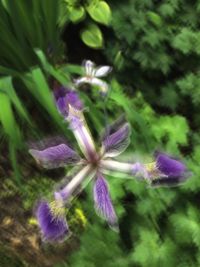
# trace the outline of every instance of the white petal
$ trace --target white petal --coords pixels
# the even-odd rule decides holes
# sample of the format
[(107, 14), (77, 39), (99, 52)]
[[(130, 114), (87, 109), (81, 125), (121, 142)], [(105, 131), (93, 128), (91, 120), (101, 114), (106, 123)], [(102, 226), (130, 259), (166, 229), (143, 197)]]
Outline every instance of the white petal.
[(89, 130), (86, 126), (82, 125), (83, 126), (76, 128), (78, 129), (73, 129), (73, 132), (75, 137), (82, 152), (85, 156), (88, 159), (95, 158), (96, 156), (96, 152), (95, 145), (93, 139)]
[(91, 82), (91, 84), (99, 86), (101, 91), (103, 92), (101, 93), (107, 93), (108, 89), (108, 84), (100, 79), (96, 78), (93, 78)]
[(84, 180), (91, 176), (93, 177), (94, 175), (94, 169), (92, 165), (88, 164), (82, 168), (71, 180), (61, 191), (57, 192), (56, 192), (55, 196), (57, 199), (61, 199), (60, 198), (59, 194), (65, 198), (63, 199), (67, 199), (80, 185)]
[(119, 172), (132, 174), (133, 164), (128, 163), (120, 162), (113, 160), (109, 160), (109, 159), (107, 160), (101, 160), (100, 164), (101, 168), (106, 170), (117, 171)]
[(76, 85), (80, 85), (84, 83), (87, 83), (88, 81), (87, 77), (81, 77), (83, 78), (79, 78), (74, 81)]
[(111, 73), (112, 68), (109, 66), (103, 66), (96, 69), (95, 77), (96, 76), (97, 77), (101, 77), (106, 76), (110, 71)]
[(87, 59), (84, 63), (85, 71), (87, 76), (92, 76), (93, 71), (94, 67), (94, 63), (92, 61), (88, 60)]

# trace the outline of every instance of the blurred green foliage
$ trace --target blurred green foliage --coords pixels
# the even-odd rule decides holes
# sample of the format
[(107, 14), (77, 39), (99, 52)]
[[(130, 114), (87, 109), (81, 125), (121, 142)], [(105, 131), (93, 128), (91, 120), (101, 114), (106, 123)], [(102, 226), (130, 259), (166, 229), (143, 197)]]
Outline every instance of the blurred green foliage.
[(18, 258), (17, 256), (10, 255), (8, 250), (4, 249), (6, 248), (1, 248), (0, 251), (0, 266), (4, 266), (17, 267), (27, 267), (26, 263), (25, 263), (19, 259)]
[[(100, 64), (107, 63), (115, 67), (110, 82), (110, 96), (104, 101), (95, 88), (87, 90), (83, 89), (80, 93), (88, 109), (85, 114), (96, 141), (104, 126), (123, 113), (132, 126), (131, 143), (126, 155), (127, 159), (131, 161), (139, 160), (148, 162), (154, 150), (159, 149), (183, 158), (188, 167), (194, 174), (183, 186), (176, 188), (149, 188), (143, 183), (121, 177), (116, 173), (107, 176), (110, 187), (112, 199), (119, 217), (120, 233), (112, 232), (95, 214), (93, 207), (92, 190), (90, 185), (86, 190), (86, 197), (78, 208), (83, 210), (87, 219), (86, 230), (80, 235), (81, 231), (75, 234), (80, 236), (80, 248), (54, 266), (55, 267), (96, 267), (100, 266), (147, 267), (177, 267), (200, 266), (200, 222), (198, 201), (200, 186), (199, 171), (200, 149), (200, 118), (199, 97), (200, 93), (199, 50), (199, 25), (200, 1), (170, 0), (155, 1), (151, 0), (103, 1), (79, 1), (74, 0), (52, 1), (48, 0), (40, 1), (34, 0), (29, 2), (22, 0), (17, 1), (1, 0), (0, 4), (1, 46), (0, 75), (0, 112), (1, 132), (7, 136), (15, 177), (19, 176), (19, 165), (16, 161), (18, 148), (24, 150), (24, 138), (40, 138), (48, 132), (66, 135), (70, 140), (74, 140), (67, 128), (62, 122), (54, 106), (51, 91), (51, 78), (64, 85), (71, 85), (72, 77), (81, 74), (80, 67), (66, 61), (61, 36), (68, 27), (78, 26), (80, 42), (84, 42), (82, 54), (89, 49)], [(23, 187), (23, 197), (24, 209), (30, 208), (34, 201), (43, 192), (47, 197), (53, 180), (33, 176)], [(70, 222), (75, 224), (76, 212), (74, 209), (70, 214)], [(66, 52), (68, 60), (72, 57), (73, 49), (69, 50), (66, 42)], [(19, 190), (6, 182), (7, 188), (12, 191)], [(105, 107), (108, 115), (105, 119)], [(46, 124), (48, 129), (44, 128), (42, 124)], [(80, 62), (85, 58), (77, 58)]]
[[(104, 1), (88, 1), (84, 5), (80, 5), (79, 1), (69, 1), (61, 0), (57, 1), (47, 0), (42, 1), (36, 0), (27, 2), (26, 0), (13, 1), (9, 0), (0, 0), (0, 21), (1, 33), (0, 40), (1, 44), (0, 59), (0, 120), (3, 131), (2, 133), (8, 137), (10, 156), (18, 185), (20, 185), (20, 171), (17, 162), (17, 158), (16, 151), (23, 146), (24, 131), (21, 131), (22, 124), (27, 126), (29, 130), (33, 134), (36, 127), (29, 114), (32, 102), (45, 113), (49, 113), (57, 125), (63, 130), (63, 126), (55, 107), (52, 96), (50, 82), (50, 76), (54, 78), (60, 83), (66, 86), (70, 84), (70, 75), (74, 70), (68, 65), (61, 74), (58, 68), (58, 63), (63, 63), (64, 57), (64, 44), (61, 38), (67, 24), (80, 22), (80, 16), (74, 11), (81, 10), (83, 14), (87, 11), (91, 19), (87, 20), (85, 28), (80, 35), (87, 44), (95, 47), (95, 41), (98, 36), (99, 40), (98, 48), (103, 45), (103, 37), (101, 31), (95, 23), (95, 21), (105, 24), (109, 23), (111, 14), (109, 6)], [(106, 16), (102, 16), (99, 12), (99, 7), (101, 11), (106, 12)], [(88, 30), (88, 27), (95, 29), (95, 32)], [(88, 41), (88, 34), (92, 39)], [(41, 64), (45, 73), (42, 73)], [(79, 18), (74, 17), (75, 12)], [(86, 17), (81, 15), (82, 20)], [(49, 60), (53, 66), (48, 63)], [(20, 124), (18, 121), (19, 116)]]

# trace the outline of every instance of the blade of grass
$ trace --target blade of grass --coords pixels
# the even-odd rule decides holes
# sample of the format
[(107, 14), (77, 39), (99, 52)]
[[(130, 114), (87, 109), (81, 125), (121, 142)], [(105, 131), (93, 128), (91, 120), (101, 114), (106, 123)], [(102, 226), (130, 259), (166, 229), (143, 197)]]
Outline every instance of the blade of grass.
[(14, 88), (12, 84), (12, 80), (11, 77), (5, 77), (1, 79), (0, 84), (0, 90), (6, 93), (9, 97), (16, 109), (23, 118), (30, 124), (31, 124), (31, 121), (28, 114), (26, 110), (23, 106), (19, 98), (16, 93)]
[(21, 142), (21, 135), (17, 124), (15, 118), (11, 105), (11, 102), (9, 98), (5, 93), (1, 92), (0, 93), (0, 121), (2, 124), (5, 132), (9, 138), (16, 146), (20, 146)]
[(33, 96), (47, 112), (50, 115), (51, 123), (55, 123), (62, 131), (65, 135), (67, 135), (69, 140), (72, 136), (71, 131), (68, 130), (56, 108), (54, 100), (53, 95), (40, 68), (34, 68), (31, 72), (26, 74), (23, 78), (23, 80), (26, 86), (29, 91)]

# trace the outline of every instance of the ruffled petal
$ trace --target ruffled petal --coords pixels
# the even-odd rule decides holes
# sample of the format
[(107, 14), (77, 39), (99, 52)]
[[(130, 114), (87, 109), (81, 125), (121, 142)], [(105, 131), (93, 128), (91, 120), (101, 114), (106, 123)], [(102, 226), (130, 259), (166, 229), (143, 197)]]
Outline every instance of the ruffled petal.
[(105, 140), (108, 136), (114, 133), (122, 127), (126, 122), (125, 116), (124, 114), (122, 115), (115, 121), (111, 124), (106, 126), (106, 127), (102, 134), (101, 135), (101, 141)]
[(103, 141), (103, 150), (106, 158), (107, 157), (115, 157), (122, 153), (128, 146), (130, 142), (129, 135), (130, 137), (130, 127), (128, 123), (127, 123), (122, 126), (122, 127), (112, 134), (107, 136), (106, 137)]
[(66, 99), (68, 103), (69, 104), (74, 108), (78, 110), (82, 110), (83, 108), (83, 104), (80, 99), (77, 93), (77, 92), (71, 90), (71, 91), (68, 92), (66, 96)]
[(186, 170), (186, 166), (180, 161), (176, 159), (174, 159), (167, 155), (163, 153), (157, 153), (156, 160), (156, 165), (160, 172), (168, 176), (169, 177), (178, 177), (183, 175)]
[(156, 156), (156, 161), (152, 164), (152, 168), (149, 168), (147, 163), (147, 170), (149, 174), (149, 176), (151, 180), (151, 186), (153, 187), (166, 186), (176, 186), (182, 183), (191, 176), (191, 174), (183, 163), (177, 159), (170, 157), (170, 156), (163, 153), (157, 153)]
[(60, 97), (56, 102), (56, 104), (57, 108), (61, 115), (63, 115), (65, 117), (69, 116), (68, 115), (69, 110), (68, 105), (68, 103), (66, 97)]
[(81, 110), (83, 109), (83, 105), (76, 91), (73, 90), (68, 88), (62, 87), (60, 87), (54, 91), (54, 96), (56, 101), (56, 105), (58, 109), (59, 112), (65, 117), (67, 117), (69, 113), (69, 105), (71, 105), (74, 109)]
[(105, 219), (106, 219), (110, 226), (116, 230), (118, 230), (118, 222), (116, 214), (111, 200), (107, 183), (103, 176), (100, 174), (98, 174), (97, 178), (94, 185), (93, 192), (94, 197), (95, 207), (97, 214)]
[(57, 101), (59, 98), (65, 97), (68, 91), (72, 89), (67, 88), (63, 86), (60, 86), (58, 87), (54, 90), (54, 96)]
[(41, 151), (33, 149), (30, 149), (29, 152), (35, 159), (37, 162), (45, 168), (50, 169), (61, 167), (62, 167), (68, 164), (76, 163), (80, 161), (80, 158), (77, 153), (65, 144), (61, 144), (56, 146), (55, 146), (45, 149)]
[(36, 212), (36, 216), (41, 230), (44, 241), (52, 242), (57, 241), (61, 241), (65, 238), (69, 231), (66, 219), (64, 215), (64, 214), (57, 212), (59, 213), (54, 214), (53, 209), (54, 209), (54, 205), (52, 210), (51, 206), (47, 201), (43, 200), (38, 204)]
[(112, 71), (112, 68), (109, 66), (103, 66), (98, 68), (97, 67), (95, 74), (96, 77), (101, 77), (105, 76)]

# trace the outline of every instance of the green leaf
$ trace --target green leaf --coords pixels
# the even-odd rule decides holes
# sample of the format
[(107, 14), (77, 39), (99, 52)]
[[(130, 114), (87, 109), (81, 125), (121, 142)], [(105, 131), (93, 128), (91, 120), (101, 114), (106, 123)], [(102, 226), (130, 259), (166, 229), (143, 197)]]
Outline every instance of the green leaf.
[(0, 84), (0, 90), (4, 92), (5, 92), (10, 99), (12, 103), (13, 104), (20, 115), (31, 124), (31, 122), (29, 116), (20, 99), (16, 93), (16, 92), (12, 84), (12, 82), (11, 77), (5, 77), (1, 79)]
[(88, 12), (92, 19), (100, 23), (107, 25), (110, 23), (111, 17), (111, 11), (109, 6), (106, 2), (102, 1), (98, 2), (89, 6), (87, 9)]
[(4, 93), (0, 92), (0, 121), (3, 127), (4, 131), (12, 142), (14, 144), (17, 146), (20, 142), (21, 138), (19, 129), (16, 123), (16, 122), (13, 110), (12, 109), (11, 102), (8, 96)]
[(184, 27), (186, 28), (182, 28), (180, 32), (173, 38), (172, 43), (173, 47), (180, 51), (184, 54), (188, 54), (192, 52), (194, 50), (196, 39), (196, 34), (188, 27), (189, 28)]
[(60, 71), (52, 66), (48, 61), (45, 55), (42, 50), (38, 49), (35, 49), (35, 52), (39, 59), (42, 66), (45, 71), (46, 72), (51, 75), (58, 81), (63, 85), (67, 85), (69, 82), (69, 77), (65, 71), (65, 73)]
[[(46, 109), (50, 114), (56, 121), (59, 121), (59, 115), (57, 111), (54, 103), (52, 94), (49, 87), (44, 75), (43, 74), (41, 70), (42, 69), (36, 68), (30, 72), (31, 82), (27, 87), (34, 95), (38, 100)], [(32, 85), (34, 89), (33, 91), (32, 89)]]
[(148, 14), (147, 14), (150, 21), (156, 26), (160, 27), (162, 24), (162, 19), (159, 15), (154, 12), (150, 12), (152, 11), (148, 12)]
[(53, 96), (46, 79), (43, 73), (40, 68), (36, 67), (36, 68), (32, 69), (30, 73), (28, 73), (23, 77), (23, 81), (29, 91), (33, 96), (48, 113), (49, 114), (51, 119), (58, 125), (60, 129), (62, 129), (63, 133), (68, 135), (69, 140), (71, 136), (72, 135), (70, 131), (66, 129), (66, 125), (62, 123), (62, 119), (57, 110), (55, 104)]
[(165, 140), (162, 142), (166, 143), (166, 146), (169, 151), (173, 151), (175, 153), (179, 152), (178, 151), (178, 145), (186, 145), (187, 143), (187, 136), (189, 129), (187, 122), (185, 118), (178, 115), (174, 115), (176, 116), (163, 116), (159, 118), (156, 118), (156, 123), (152, 125), (153, 132), (155, 136), (159, 143), (163, 140)]
[(103, 39), (101, 31), (97, 25), (93, 24), (92, 24), (81, 33), (81, 38), (86, 45), (93, 48), (102, 48), (103, 44)]
[(70, 11), (70, 16), (69, 16), (71, 21), (75, 23), (80, 22), (83, 18), (84, 20), (85, 15), (85, 11), (83, 7), (79, 7), (77, 8), (72, 8)]

